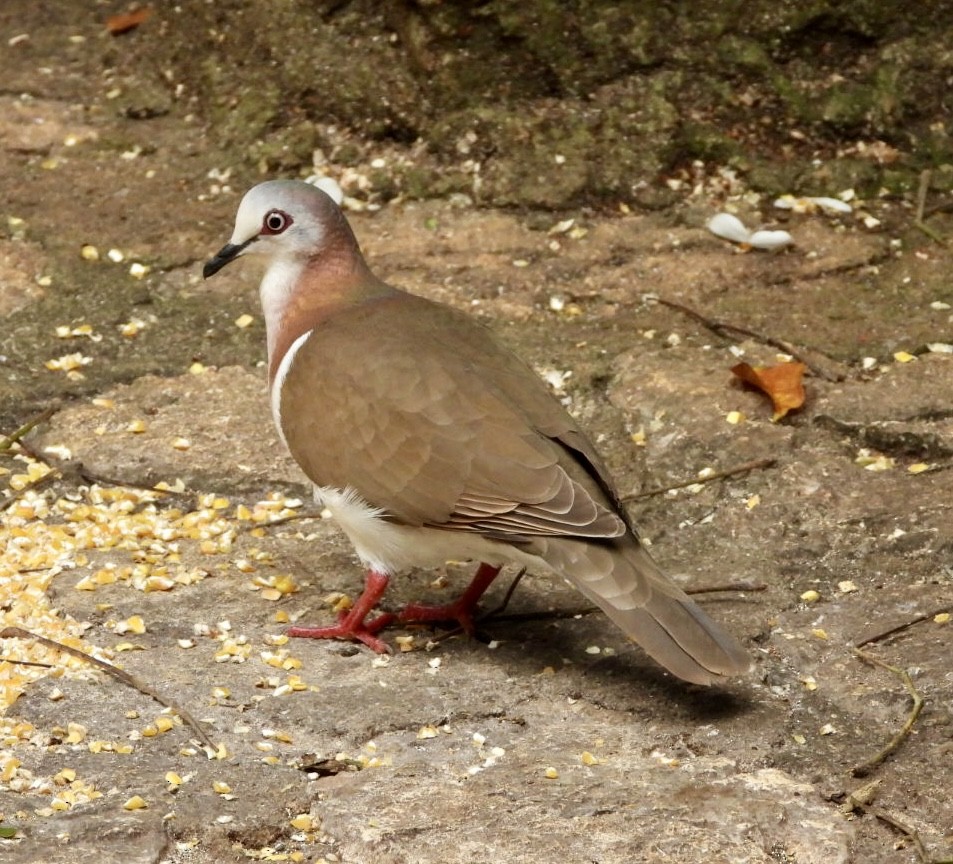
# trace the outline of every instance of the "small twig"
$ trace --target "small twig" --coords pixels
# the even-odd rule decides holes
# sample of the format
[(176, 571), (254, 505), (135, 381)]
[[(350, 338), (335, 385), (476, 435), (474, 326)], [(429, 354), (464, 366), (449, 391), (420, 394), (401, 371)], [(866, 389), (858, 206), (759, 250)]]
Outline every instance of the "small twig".
[(51, 406), (47, 408), (39, 414), (29, 420), (10, 435), (0, 440), (0, 452), (8, 450), (16, 443), (31, 431), (37, 426), (51, 418), (57, 409)]
[(50, 669), (55, 667), (51, 664), (39, 662), (19, 660), (6, 657), (0, 657), (0, 662), (5, 662), (14, 665), (28, 666), (33, 667), (46, 668)]
[(922, 864), (929, 864), (930, 860), (929, 856), (919, 836), (918, 832), (899, 820), (899, 819), (881, 808), (869, 808), (869, 812), (877, 818), (904, 835), (912, 842), (919, 858)]
[(629, 503), (640, 499), (664, 494), (670, 491), (710, 482), (750, 471), (769, 468), (777, 462), (775, 458), (765, 458), (764, 459), (754, 460), (732, 468), (665, 487), (659, 487), (641, 492), (625, 495), (620, 498), (621, 503)]
[(934, 609), (934, 610), (920, 615), (906, 622), (855, 643), (855, 648), (860, 649), (867, 645), (875, 643), (895, 634), (903, 631), (917, 624), (928, 620), (932, 620), (936, 615), (950, 611), (950, 604)]
[(7, 498), (0, 503), (0, 512), (4, 512), (29, 492), (38, 490), (58, 479), (61, 479), (62, 475), (57, 469), (53, 468), (46, 474), (23, 487), (15, 491)]
[(923, 220), (932, 216), (941, 212), (945, 212), (953, 210), (953, 201), (947, 200), (934, 205), (926, 209), (922, 216)]
[(913, 225), (933, 240), (938, 244), (946, 247), (948, 244), (945, 238), (927, 225), (924, 220), (925, 216), (925, 208), (926, 200), (932, 176), (932, 170), (926, 169), (920, 173), (920, 180), (917, 197), (917, 203)]
[(498, 606), (488, 611), (479, 617), (478, 622), (482, 622), (488, 618), (498, 615), (506, 609), (517, 587), (527, 572), (527, 567), (522, 567), (510, 583), (502, 601)]
[(791, 356), (796, 360), (803, 363), (816, 376), (829, 381), (843, 380), (843, 374), (839, 377), (818, 366), (791, 344), (782, 340), (762, 334), (744, 327), (710, 319), (689, 307), (677, 302), (657, 297), (656, 302), (681, 312), (699, 323), (707, 329), (723, 338), (730, 339), (734, 336), (747, 337), (777, 349)]
[[(525, 573), (525, 567), (517, 575), (509, 587), (501, 604), (481, 616), (477, 621), (482, 622), (492, 617), (508, 621), (523, 621), (573, 618), (596, 613), (601, 611), (596, 605), (573, 610), (556, 610), (503, 614), (519, 582)], [(685, 594), (694, 595), (728, 592), (759, 592), (768, 589), (766, 584), (741, 581), (740, 582), (690, 588), (685, 589)]]
[(767, 590), (767, 585), (763, 583), (756, 583), (745, 581), (741, 581), (734, 583), (726, 583), (721, 585), (703, 586), (684, 589), (686, 594), (694, 596), (702, 594), (715, 593), (737, 592), (741, 593), (748, 592), (759, 592)]
[(939, 245), (946, 247), (948, 244), (945, 238), (943, 238), (940, 234), (923, 222), (913, 222), (914, 226)]
[(914, 222), (923, 224), (926, 200), (933, 172), (929, 169), (924, 169), (920, 174), (916, 208)]
[(882, 749), (872, 757), (854, 766), (851, 770), (852, 775), (856, 777), (864, 777), (869, 775), (872, 770), (882, 763), (901, 746), (909, 735), (924, 705), (924, 701), (907, 672), (899, 667), (893, 666), (883, 661), (871, 654), (854, 647), (852, 651), (859, 659), (872, 665), (878, 666), (890, 672), (900, 678), (912, 700), (912, 707), (905, 721), (899, 730)]
[(919, 836), (918, 832), (884, 809), (873, 805), (882, 781), (878, 779), (866, 783), (846, 795), (844, 802), (840, 806), (841, 812), (845, 815), (849, 815), (855, 812), (870, 815), (883, 822), (905, 836), (913, 845), (921, 864), (953, 864), (951, 860), (940, 861), (930, 858), (924, 845)]
[(162, 695), (127, 672), (80, 650), (63, 644), (18, 627), (7, 627), (0, 631), (0, 638), (14, 638), (31, 639), (51, 649), (63, 652), (95, 666), (116, 679), (174, 711), (196, 734), (202, 742), (214, 752), (218, 749), (203, 727), (186, 711), (173, 700)]
[[(571, 619), (600, 612), (598, 607), (593, 606), (572, 610), (552, 610), (502, 614), (508, 606), (517, 587), (527, 572), (524, 566), (516, 575), (511, 582), (500, 604), (479, 616), (476, 620), (476, 624), (481, 624), (492, 618), (497, 620), (510, 622)], [(740, 582), (686, 589), (686, 593), (692, 595), (707, 593), (732, 592), (754, 592), (767, 590), (765, 584), (746, 582)], [(459, 626), (436, 635), (429, 640), (429, 644), (435, 644), (464, 632), (463, 628)]]
[(912, 843), (921, 864), (951, 864), (947, 861), (935, 861), (931, 859), (917, 831), (906, 824), (890, 813), (878, 807), (863, 807), (864, 810), (902, 834)]
[(313, 511), (304, 511), (299, 513), (295, 513), (264, 522), (251, 523), (247, 526), (243, 526), (241, 530), (248, 531), (260, 528), (266, 529), (273, 527), (277, 527), (293, 521), (302, 521), (312, 519), (321, 520), (320, 514)]
[(142, 484), (131, 481), (118, 479), (99, 474), (87, 468), (79, 459), (63, 460), (47, 455), (43, 459), (54, 468), (59, 470), (64, 478), (82, 481), (86, 484), (140, 490), (154, 493), (159, 496), (163, 496), (160, 500), (170, 497), (190, 500), (194, 499), (197, 493), (192, 490), (187, 489), (180, 491), (169, 489), (159, 489), (152, 485)]

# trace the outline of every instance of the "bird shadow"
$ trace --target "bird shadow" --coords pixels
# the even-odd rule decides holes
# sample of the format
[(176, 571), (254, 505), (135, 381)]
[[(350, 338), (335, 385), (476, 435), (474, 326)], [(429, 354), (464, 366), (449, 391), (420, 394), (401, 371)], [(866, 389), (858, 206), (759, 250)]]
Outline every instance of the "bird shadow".
[(567, 694), (613, 710), (643, 713), (660, 700), (679, 708), (685, 722), (700, 724), (722, 721), (742, 715), (754, 706), (754, 697), (744, 677), (725, 679), (707, 687), (683, 681), (657, 665), (634, 642), (626, 641), (616, 650), (600, 648), (597, 655), (590, 654), (593, 644), (619, 638), (610, 622), (595, 609), (572, 610), (521, 611), (482, 618), (472, 640), (458, 629), (438, 634), (436, 639), (447, 642), (446, 651), (470, 651), (494, 642), (497, 661), (520, 667), (520, 673), (538, 675), (540, 666), (573, 671)]

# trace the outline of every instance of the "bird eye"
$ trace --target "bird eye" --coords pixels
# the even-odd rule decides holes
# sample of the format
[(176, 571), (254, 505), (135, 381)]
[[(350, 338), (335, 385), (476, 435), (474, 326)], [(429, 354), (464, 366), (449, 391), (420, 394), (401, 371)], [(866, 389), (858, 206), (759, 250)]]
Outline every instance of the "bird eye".
[(291, 217), (286, 213), (277, 209), (273, 209), (267, 213), (263, 219), (261, 233), (268, 235), (274, 235), (282, 233), (293, 221)]

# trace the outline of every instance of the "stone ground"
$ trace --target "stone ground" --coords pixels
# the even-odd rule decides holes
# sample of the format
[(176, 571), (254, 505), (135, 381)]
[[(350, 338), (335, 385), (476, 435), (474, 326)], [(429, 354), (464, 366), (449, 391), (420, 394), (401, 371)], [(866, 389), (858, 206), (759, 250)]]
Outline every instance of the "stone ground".
[[(530, 575), (478, 641), (414, 630), (412, 647), (385, 660), (346, 643), (281, 642), (282, 620), (328, 621), (339, 594), (356, 596), (363, 576), (334, 525), (309, 512), (302, 477), (282, 454), (267, 413), (255, 274), (236, 266), (205, 286), (199, 265), (227, 239), (240, 193), (257, 178), (237, 169), (223, 186), (221, 161), (196, 119), (174, 115), (135, 121), (110, 110), (105, 81), (70, 75), (69, 54), (83, 49), (65, 30), (48, 75), (37, 56), (4, 51), (0, 115), (0, 313), (0, 419), (7, 434), (48, 405), (56, 410), (25, 442), (63, 475), (5, 507), (0, 572), (2, 620), (98, 652), (192, 713), (224, 751), (208, 760), (185, 725), (153, 735), (161, 708), (146, 695), (24, 639), (3, 640), (4, 658), (55, 660), (53, 673), (0, 662), (3, 692), (25, 691), (6, 707), (0, 763), (0, 826), (17, 830), (0, 844), (10, 862), (287, 860), (365, 862), (917, 862), (913, 831), (936, 862), (953, 857), (953, 629), (936, 614), (950, 609), (953, 580), (953, 357), (927, 346), (953, 342), (951, 252), (918, 230), (904, 201), (873, 201), (859, 207), (880, 222), (796, 215), (787, 223), (798, 246), (779, 255), (741, 254), (702, 229), (720, 203), (707, 185), (670, 213), (517, 213), (400, 202), (351, 219), (373, 266), (384, 278), (477, 314), (552, 379), (603, 449), (624, 491), (655, 490), (763, 458), (771, 467), (633, 501), (633, 513), (661, 562), (687, 586), (745, 584), (702, 600), (749, 647), (756, 664), (751, 676), (705, 690), (673, 681), (564, 585)], [(774, 424), (765, 398), (731, 381), (735, 362), (774, 363), (771, 339), (787, 342), (812, 363), (804, 409)], [(865, 648), (880, 661), (905, 671), (925, 704), (909, 738), (865, 779), (851, 773), (897, 734), (911, 710), (911, 698), (899, 674), (855, 658), (851, 645), (880, 636)], [(447, 574), (413, 573), (395, 582), (386, 604), (445, 598), (465, 580), (465, 567), (450, 564)], [(111, 539), (76, 550), (42, 545), (55, 529), (94, 522), (111, 494), (127, 502), (100, 526)], [(868, 812), (846, 813), (844, 799), (872, 779), (880, 780)], [(75, 352), (91, 359), (73, 377), (44, 363)], [(714, 329), (656, 297), (748, 331)], [(27, 470), (24, 458), (0, 454), (4, 482)], [(143, 500), (142, 486), (179, 481), (183, 491)], [(270, 526), (253, 519), (283, 508), (298, 517)], [(953, 227), (940, 213), (929, 225), (946, 237)], [(549, 232), (566, 217), (586, 232)], [(41, 570), (23, 562), (31, 543)], [(742, 203), (749, 224), (763, 218)]]

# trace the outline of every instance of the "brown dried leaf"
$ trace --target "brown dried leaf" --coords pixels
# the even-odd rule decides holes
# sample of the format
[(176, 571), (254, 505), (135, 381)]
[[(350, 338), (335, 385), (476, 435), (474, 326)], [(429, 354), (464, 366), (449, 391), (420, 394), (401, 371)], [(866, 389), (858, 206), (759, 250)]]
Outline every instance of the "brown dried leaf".
[(130, 31), (136, 28), (150, 18), (153, 10), (149, 7), (143, 7), (127, 13), (124, 13), (111, 16), (106, 20), (106, 28), (108, 33), (114, 36), (120, 35)]
[(802, 380), (807, 367), (801, 362), (786, 362), (769, 367), (753, 367), (747, 363), (736, 364), (730, 371), (742, 381), (762, 391), (771, 399), (774, 410), (772, 420), (776, 422), (785, 416), (790, 411), (801, 407), (805, 400), (805, 392)]

